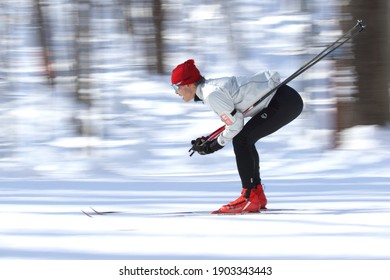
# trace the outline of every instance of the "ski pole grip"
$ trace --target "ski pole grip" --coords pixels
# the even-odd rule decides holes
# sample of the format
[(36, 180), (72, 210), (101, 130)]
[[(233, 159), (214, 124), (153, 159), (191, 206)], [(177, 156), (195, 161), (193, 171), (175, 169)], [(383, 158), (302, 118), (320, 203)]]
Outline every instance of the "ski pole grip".
[(362, 20), (357, 20), (358, 23), (356, 24), (359, 25), (360, 28), (359, 32), (363, 31), (364, 29), (365, 31), (366, 25), (364, 25)]
[(197, 138), (193, 143), (192, 147), (190, 148), (188, 152), (189, 152), (193, 151), (192, 152), (190, 155), (190, 157), (195, 153), (195, 149), (193, 149), (197, 146), (203, 146), (205, 142), (207, 142), (209, 140), (209, 136), (203, 138), (201, 137)]
[(190, 158), (195, 152), (194, 147), (198, 145), (202, 146), (207, 142), (211, 141), (218, 137), (225, 129), (225, 126), (222, 126), (216, 130), (206, 137), (204, 139), (206, 140), (204, 141), (203, 142), (201, 138), (198, 138), (188, 152), (193, 152), (190, 154)]

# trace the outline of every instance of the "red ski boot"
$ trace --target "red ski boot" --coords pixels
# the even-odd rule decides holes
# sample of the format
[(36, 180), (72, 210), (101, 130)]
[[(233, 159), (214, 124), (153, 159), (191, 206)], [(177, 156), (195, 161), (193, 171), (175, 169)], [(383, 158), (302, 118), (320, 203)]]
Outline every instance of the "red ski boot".
[[(251, 189), (243, 189), (240, 197), (226, 205), (224, 205), (219, 209), (215, 211), (211, 212), (211, 214), (236, 214), (240, 213), (259, 212), (259, 209), (263, 206), (259, 201), (260, 194), (259, 193), (258, 187)], [(249, 195), (246, 193), (250, 191)], [(263, 194), (263, 195), (265, 199), (264, 192)]]
[(254, 190), (254, 191), (258, 197), (258, 198), (260, 205), (260, 209), (267, 209), (266, 207), (267, 203), (267, 199), (264, 192), (263, 187), (260, 183), (259, 186), (258, 184)]

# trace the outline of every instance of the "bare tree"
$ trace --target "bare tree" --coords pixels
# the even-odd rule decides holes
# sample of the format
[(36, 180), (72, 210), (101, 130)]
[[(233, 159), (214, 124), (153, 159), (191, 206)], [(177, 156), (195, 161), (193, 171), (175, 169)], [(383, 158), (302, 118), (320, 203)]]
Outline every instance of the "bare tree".
[[(345, 32), (350, 26), (352, 20), (361, 19), (367, 24), (367, 30), (353, 41), (352, 47), (352, 51), (343, 55), (347, 58), (337, 64), (339, 79), (338, 86), (342, 85), (350, 94), (344, 95), (339, 91), (337, 122), (337, 131), (356, 125), (384, 125), (390, 121), (389, 104), (389, 87), (390, 79), (389, 24), (390, 24), (388, 15), (389, 7), (389, 1), (377, 0), (368, 1), (360, 0), (350, 1), (350, 3), (342, 9), (348, 17), (342, 22), (342, 26)], [(352, 74), (355, 74), (354, 79), (350, 79)], [(339, 98), (341, 94), (344, 98)]]
[(90, 22), (90, 15), (91, 5), (90, 0), (79, 0), (77, 14), (77, 18), (75, 48), (77, 81), (76, 88), (76, 99), (90, 106), (91, 106), (92, 98), (89, 91), (90, 87), (90, 50), (89, 46), (90, 36), (89, 26)]
[(45, 12), (48, 4), (39, 0), (35, 0), (35, 5), (34, 5), (36, 12), (38, 24), (39, 32), (39, 40), (43, 50), (42, 53), (43, 63), (45, 70), (45, 74), (47, 78), (50, 85), (54, 85), (54, 72), (52, 60), (51, 43), (50, 29), (50, 25), (49, 21), (45, 15)]
[(153, 21), (155, 37), (155, 52), (156, 66), (156, 70), (158, 74), (164, 74), (164, 53), (163, 34), (164, 12), (162, 5), (162, 0), (153, 0)]
[(119, 3), (117, 4), (121, 5), (123, 16), (125, 23), (125, 27), (127, 31), (130, 35), (134, 34), (134, 23), (131, 14), (131, 4), (132, 0), (119, 0)]
[[(165, 72), (164, 67), (164, 52), (165, 54), (163, 35), (165, 16), (162, 0), (122, 0), (123, 9), (125, 17), (126, 26), (130, 36), (134, 38), (133, 43), (142, 45), (143, 53), (146, 69), (151, 73), (163, 74)], [(132, 13), (132, 10), (136, 10), (138, 13)]]
[(81, 104), (85, 106), (85, 108), (80, 110), (74, 118), (78, 134), (85, 136), (89, 136), (93, 135), (93, 130), (90, 122), (89, 113), (93, 104), (93, 97), (91, 94), (91, 67), (90, 54), (91, 50), (90, 45), (90, 30), (91, 10), (92, 6), (90, 0), (79, 0), (77, 8), (77, 18), (76, 31), (75, 50), (76, 72), (76, 100)]

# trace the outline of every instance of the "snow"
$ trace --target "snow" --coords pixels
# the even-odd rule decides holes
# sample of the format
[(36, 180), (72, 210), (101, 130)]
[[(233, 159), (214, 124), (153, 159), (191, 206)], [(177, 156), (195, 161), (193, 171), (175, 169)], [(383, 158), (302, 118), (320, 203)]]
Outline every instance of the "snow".
[[(388, 259), (390, 250), (389, 235), (389, 179), (373, 178), (367, 179), (359, 178), (360, 184), (348, 179), (340, 180), (323, 179), (311, 180), (274, 180), (267, 193), (270, 200), (269, 209), (292, 209), (253, 215), (225, 216), (206, 215), (194, 216), (163, 214), (172, 212), (193, 210), (200, 211), (213, 209), (236, 194), (237, 183), (227, 182), (211, 183), (142, 183), (98, 182), (44, 182), (24, 184), (17, 182), (8, 182), (2, 186), (1, 221), (1, 229), (2, 257), (14, 259), (294, 259)], [(88, 217), (80, 212), (80, 208), (93, 213), (86, 205), (94, 205), (98, 210), (123, 211), (128, 213)], [(251, 246), (241, 246), (246, 242)]]

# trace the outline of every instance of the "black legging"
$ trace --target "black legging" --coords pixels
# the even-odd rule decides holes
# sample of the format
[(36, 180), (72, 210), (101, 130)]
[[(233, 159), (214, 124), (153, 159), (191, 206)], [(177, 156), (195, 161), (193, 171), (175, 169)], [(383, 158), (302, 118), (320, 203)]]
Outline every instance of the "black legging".
[(276, 131), (298, 117), (302, 111), (303, 107), (303, 101), (299, 94), (292, 88), (286, 85), (279, 88), (268, 106), (250, 119), (239, 133), (234, 137), (233, 142), (234, 149), (238, 171), (241, 179), (243, 188), (251, 188), (261, 183), (259, 167), (259, 156), (255, 146), (255, 143), (260, 139)]

